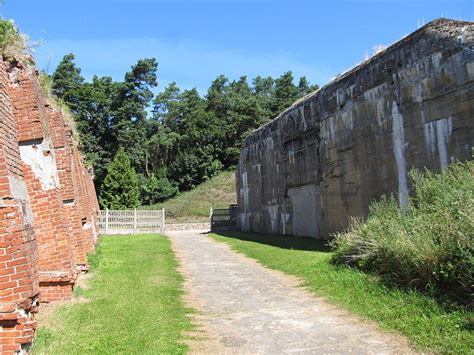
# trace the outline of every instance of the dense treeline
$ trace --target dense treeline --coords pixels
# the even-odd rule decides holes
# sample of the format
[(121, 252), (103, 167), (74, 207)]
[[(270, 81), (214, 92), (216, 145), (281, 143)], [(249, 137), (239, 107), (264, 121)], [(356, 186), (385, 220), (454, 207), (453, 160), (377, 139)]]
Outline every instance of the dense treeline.
[[(109, 77), (94, 77), (90, 82), (86, 82), (74, 62), (74, 54), (68, 54), (62, 60), (51, 77), (53, 93), (67, 104), (75, 116), (83, 150), (94, 170), (96, 185), (103, 207), (119, 206), (116, 201), (112, 204), (105, 190), (117, 189), (117, 182), (111, 176), (123, 176), (123, 172), (117, 172), (118, 166), (129, 165), (134, 172), (126, 175), (132, 179), (130, 186), (138, 186), (139, 198), (133, 197), (133, 202), (123, 202), (122, 207), (132, 207), (140, 204), (155, 204), (173, 196), (180, 191), (188, 190), (213, 176), (221, 170), (229, 168), (236, 164), (242, 142), (248, 133), (270, 120), (296, 100), (317, 88), (301, 77), (296, 86), (292, 72), (286, 72), (277, 79), (259, 76), (253, 79), (251, 86), (246, 75), (232, 82), (222, 74), (212, 82), (206, 94), (203, 98), (196, 89), (182, 90), (173, 82), (155, 96), (152, 91), (157, 85), (157, 62), (155, 58), (140, 59), (125, 75), (123, 81), (114, 81)], [(126, 179), (121, 179), (123, 184), (127, 184)]]

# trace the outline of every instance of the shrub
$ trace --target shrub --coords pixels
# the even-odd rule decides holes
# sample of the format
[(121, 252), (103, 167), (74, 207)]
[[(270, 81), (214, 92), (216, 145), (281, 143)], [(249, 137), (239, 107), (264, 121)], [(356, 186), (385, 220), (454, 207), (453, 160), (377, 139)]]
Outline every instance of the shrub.
[(170, 179), (178, 184), (180, 191), (188, 191), (195, 187), (201, 183), (210, 179), (222, 170), (223, 166), (219, 160), (213, 158), (212, 155), (202, 151), (198, 151), (193, 154), (184, 153), (179, 155), (170, 165), (168, 170)]
[(392, 283), (420, 289), (433, 295), (446, 302), (453, 302), (473, 307), (472, 293), (474, 280), (474, 160), (463, 163), (454, 163), (441, 173), (412, 171), (410, 175), (415, 191), (406, 208), (400, 208), (395, 197), (385, 197), (371, 205), (369, 215), (365, 222), (355, 218), (347, 231), (335, 235), (331, 245), (336, 249), (332, 260), (336, 263), (342, 263), (381, 275), (384, 279)]
[(149, 179), (144, 178), (142, 182), (140, 187), (140, 191), (141, 203), (144, 205), (152, 205), (158, 203), (163, 202), (168, 199), (175, 196), (178, 192), (178, 188), (172, 185), (168, 179), (164, 177), (158, 178), (153, 175)]
[(104, 208), (119, 210), (131, 208), (135, 208), (139, 206), (139, 197), (138, 180), (137, 175), (131, 164), (130, 159), (122, 147), (117, 152), (112, 162), (109, 163), (107, 167), (107, 174), (104, 180), (99, 200), (101, 207)]
[(32, 64), (32, 59), (30, 54), (29, 39), (26, 35), (21, 33), (17, 28), (13, 20), (0, 19), (0, 53), (4, 59), (9, 60), (19, 60), (27, 64)]

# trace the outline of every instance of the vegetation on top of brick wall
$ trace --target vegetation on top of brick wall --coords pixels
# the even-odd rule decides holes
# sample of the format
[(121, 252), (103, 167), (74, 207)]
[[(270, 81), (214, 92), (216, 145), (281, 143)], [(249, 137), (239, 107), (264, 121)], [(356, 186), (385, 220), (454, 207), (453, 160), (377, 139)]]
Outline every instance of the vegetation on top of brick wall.
[(20, 61), (27, 65), (33, 64), (33, 60), (30, 52), (29, 37), (18, 30), (13, 20), (9, 20), (0, 18), (0, 53), (3, 58), (8, 61)]
[(474, 160), (462, 163), (454, 163), (441, 173), (412, 171), (410, 175), (414, 186), (415, 195), (410, 199), (407, 208), (401, 209), (395, 197), (385, 198), (372, 204), (369, 216), (366, 221), (354, 220), (348, 231), (336, 234), (332, 243), (335, 248), (334, 263), (341, 263), (380, 275), (389, 283), (417, 288), (426, 292), (449, 304), (461, 304), (469, 309), (473, 308), (474, 262)]
[(74, 116), (70, 109), (63, 99), (60, 98), (53, 93), (52, 84), (52, 77), (41, 71), (38, 76), (38, 80), (40, 85), (41, 91), (43, 98), (57, 110), (61, 112), (63, 118), (68, 127), (73, 131), (73, 139), (76, 144), (80, 145), (80, 135), (77, 128)]

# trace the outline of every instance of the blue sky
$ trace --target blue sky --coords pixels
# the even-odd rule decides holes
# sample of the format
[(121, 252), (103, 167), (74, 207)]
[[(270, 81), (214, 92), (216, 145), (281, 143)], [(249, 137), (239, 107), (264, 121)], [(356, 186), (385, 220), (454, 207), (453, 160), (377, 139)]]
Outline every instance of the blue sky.
[(76, 55), (76, 62), (88, 80), (94, 75), (109, 75), (118, 80), (138, 59), (152, 56), (158, 59), (159, 91), (170, 81), (176, 81), (181, 88), (197, 87), (201, 93), (205, 92), (211, 81), (221, 73), (233, 79), (245, 74), (250, 78), (259, 75), (276, 77), (291, 69), (296, 76), (306, 75), (312, 83), (325, 84), (333, 77), (361, 61), (378, 46), (391, 44), (430, 20), (441, 17), (474, 21), (474, 0), (351, 1), (269, 0), (155, 0), (4, 0), (0, 12), (3, 17), (13, 18), (21, 30), (26, 33), (35, 41), (40, 40), (41, 44), (34, 50), (38, 68), (52, 72), (64, 54), (71, 52)]

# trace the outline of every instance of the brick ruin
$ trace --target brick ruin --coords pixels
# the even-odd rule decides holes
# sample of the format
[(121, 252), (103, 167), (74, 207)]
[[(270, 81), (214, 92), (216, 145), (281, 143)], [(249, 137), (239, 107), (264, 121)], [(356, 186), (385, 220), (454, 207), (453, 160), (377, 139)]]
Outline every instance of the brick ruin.
[(402, 205), (406, 203), (411, 188), (408, 173), (413, 168), (441, 171), (450, 161), (471, 159), (474, 142), (474, 22), (439, 19), (426, 25), (355, 68), (340, 76), (322, 88), (297, 102), (271, 122), (248, 136), (242, 149), (236, 175), (238, 209), (237, 218), (239, 228), (244, 231), (328, 238), (332, 233), (345, 228), (351, 216), (362, 217), (367, 215), (370, 203), (384, 194), (398, 193)]
[(35, 314), (41, 308), (40, 303), (70, 300), (78, 273), (88, 271), (87, 254), (93, 250), (97, 237), (97, 214), (99, 210), (91, 173), (85, 165), (77, 144), (72, 122), (67, 122), (66, 117), (53, 104), (43, 97), (38, 80), (38, 74), (32, 66), (4, 61), (0, 58), (0, 243), (0, 353), (21, 353), (31, 345), (36, 327)]

